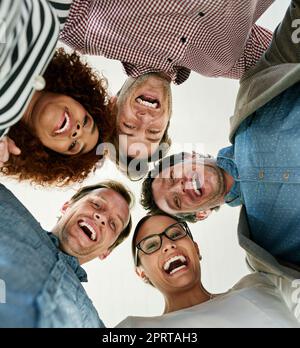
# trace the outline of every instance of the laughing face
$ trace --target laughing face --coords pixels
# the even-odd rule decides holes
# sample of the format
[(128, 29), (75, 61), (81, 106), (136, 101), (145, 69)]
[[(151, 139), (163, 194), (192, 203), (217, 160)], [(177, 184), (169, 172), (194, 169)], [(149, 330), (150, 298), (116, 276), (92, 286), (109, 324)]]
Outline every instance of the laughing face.
[(149, 74), (136, 79), (129, 78), (122, 89), (117, 101), (118, 111), (118, 116), (117, 120), (120, 139), (120, 150), (129, 157), (138, 158), (147, 158), (157, 150), (168, 125), (170, 118), (172, 104), (170, 83), (163, 77), (158, 74)]
[[(184, 237), (173, 241), (162, 235), (162, 243), (161, 248), (153, 253), (148, 255), (139, 250), (139, 255), (140, 265), (137, 270), (141, 277), (147, 277), (156, 288), (166, 295), (172, 293), (178, 289), (182, 290), (186, 290), (193, 287), (199, 283), (200, 275), (199, 250), (197, 246), (188, 235)], [(141, 227), (136, 238), (136, 245), (141, 241), (154, 234), (159, 234), (178, 221), (166, 216), (153, 216), (147, 220)]]
[(172, 215), (187, 213), (195, 213), (201, 211), (206, 211), (224, 203), (224, 198), (226, 191), (226, 185), (223, 171), (217, 166), (214, 160), (210, 159), (196, 159), (191, 153), (190, 157), (185, 157), (184, 162), (177, 164), (162, 171), (159, 177), (155, 178), (152, 185), (152, 191), (155, 202), (161, 210)]
[(110, 248), (116, 241), (123, 230), (127, 227), (130, 217), (129, 206), (123, 197), (118, 193), (111, 189), (103, 188), (94, 191), (88, 194), (75, 203), (66, 203), (63, 209), (64, 214), (55, 228), (53, 232), (58, 236), (61, 244), (61, 249), (70, 255), (77, 257), (81, 264), (89, 261), (97, 257), (104, 259), (110, 252)]
[(99, 131), (91, 115), (86, 111), (82, 105), (73, 99), (67, 96), (46, 92), (36, 92), (32, 99), (25, 115), (24, 120), (34, 132), (44, 146), (56, 152), (66, 155), (77, 155), (86, 153), (91, 151), (97, 144), (99, 136)]

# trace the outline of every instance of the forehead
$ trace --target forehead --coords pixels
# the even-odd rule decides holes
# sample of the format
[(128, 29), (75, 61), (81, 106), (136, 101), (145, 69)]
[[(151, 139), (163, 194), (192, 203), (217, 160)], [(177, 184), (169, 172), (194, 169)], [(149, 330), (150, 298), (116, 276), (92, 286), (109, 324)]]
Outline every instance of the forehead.
[(170, 217), (166, 216), (154, 216), (149, 219), (143, 224), (138, 232), (136, 239), (136, 244), (137, 244), (143, 239), (150, 235), (162, 233), (164, 230), (173, 224), (177, 222), (176, 220)]
[(151, 155), (155, 153), (159, 146), (159, 141), (155, 142), (150, 142), (152, 141), (148, 140), (143, 135), (140, 137), (128, 137), (128, 144), (127, 153), (129, 157), (132, 157), (138, 159), (146, 159)]
[(82, 198), (86, 200), (87, 200), (92, 198), (105, 200), (104, 201), (108, 204), (109, 207), (114, 208), (122, 209), (126, 208), (127, 211), (129, 211), (129, 207), (128, 204), (123, 196), (114, 190), (109, 188), (101, 188), (93, 191)]

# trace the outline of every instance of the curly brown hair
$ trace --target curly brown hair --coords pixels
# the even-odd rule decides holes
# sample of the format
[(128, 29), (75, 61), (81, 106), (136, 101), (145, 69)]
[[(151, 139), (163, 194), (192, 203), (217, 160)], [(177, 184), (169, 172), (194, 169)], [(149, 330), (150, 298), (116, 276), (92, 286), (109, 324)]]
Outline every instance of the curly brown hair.
[[(66, 156), (55, 152), (45, 147), (24, 122), (20, 121), (19, 123), (11, 128), (8, 136), (13, 139), (22, 152), (20, 156), (10, 156), (9, 160), (1, 170), (4, 175), (8, 175), (20, 180), (28, 180), (38, 185), (47, 186), (53, 185), (58, 186), (65, 186), (77, 182), (81, 182), (93, 171), (97, 168), (96, 164), (105, 158), (96, 154), (96, 147), (88, 153), (77, 156)], [(115, 130), (115, 122), (111, 107), (107, 90), (107, 80), (94, 71), (87, 63), (82, 61), (80, 55), (74, 52), (69, 54), (62, 48), (58, 48), (44, 75), (46, 82), (46, 86), (45, 91), (69, 96), (81, 104), (92, 116), (99, 129), (100, 135), (98, 143), (108, 142)]]

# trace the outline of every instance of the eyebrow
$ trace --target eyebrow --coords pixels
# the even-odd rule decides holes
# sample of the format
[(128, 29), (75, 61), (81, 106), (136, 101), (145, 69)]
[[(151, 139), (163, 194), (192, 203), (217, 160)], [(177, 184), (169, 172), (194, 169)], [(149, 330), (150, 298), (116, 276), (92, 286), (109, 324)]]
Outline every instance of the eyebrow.
[(97, 125), (95, 121), (96, 120), (92, 120), (94, 121), (94, 124), (91, 130), (90, 134), (93, 135), (97, 127)]
[(166, 198), (166, 202), (169, 208), (170, 208), (174, 211), (178, 211), (178, 209), (173, 203), (175, 202), (171, 199), (170, 201), (168, 198)]
[[(97, 126), (95, 121), (94, 120), (94, 124), (91, 130), (90, 134), (93, 135), (95, 133)], [(79, 153), (75, 154), (77, 155), (81, 155), (85, 150), (87, 146), (86, 147), (86, 143), (82, 148)]]
[(77, 155), (80, 155), (84, 152), (86, 148), (86, 143), (82, 148), (79, 153), (75, 154)]
[(117, 214), (118, 219), (121, 221), (123, 227), (125, 228), (125, 222), (122, 218), (121, 215)]
[[(118, 219), (121, 221), (123, 227), (124, 226), (125, 228), (125, 223), (121, 216), (122, 215), (117, 214)], [(107, 204), (108, 204), (108, 201), (104, 198), (102, 197), (98, 197), (99, 199), (103, 201)]]

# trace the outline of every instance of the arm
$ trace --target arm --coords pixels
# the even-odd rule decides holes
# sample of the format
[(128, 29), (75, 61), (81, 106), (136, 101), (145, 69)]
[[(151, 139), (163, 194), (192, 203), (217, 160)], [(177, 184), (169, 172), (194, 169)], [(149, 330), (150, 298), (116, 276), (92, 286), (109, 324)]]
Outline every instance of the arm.
[(271, 45), (267, 51), (265, 57), (268, 62), (273, 65), (277, 64), (286, 63), (300, 63), (300, 0), (293, 0), (290, 5), (281, 24), (276, 28)]
[(246, 71), (255, 66), (257, 62), (270, 45), (272, 38), (272, 32), (260, 26), (254, 25), (251, 30), (251, 32), (246, 44), (244, 51), (242, 55), (230, 71), (222, 76), (227, 78), (236, 79), (240, 79)]
[(169, 77), (171, 81), (178, 85), (179, 85), (186, 81), (189, 77), (191, 71), (189, 69), (182, 67), (173, 67), (172, 70), (167, 71), (163, 71), (159, 69), (156, 68), (146, 67), (140, 65), (136, 65), (129, 63), (122, 63), (126, 74), (131, 77), (136, 78), (137, 78), (143, 75), (151, 73), (157, 73), (162, 72)]
[[(0, 327), (36, 327), (38, 319), (38, 312), (35, 300), (39, 290), (36, 284), (35, 274), (37, 258), (35, 252), (36, 242), (33, 247), (30, 236), (34, 231), (30, 224), (26, 225), (30, 216), (30, 214), (11, 192), (2, 185), (0, 185), (0, 250), (0, 278), (2, 281), (2, 294), (4, 294), (4, 301), (0, 301)], [(6, 286), (3, 293), (3, 283)]]
[(56, 11), (57, 16), (60, 22), (60, 29), (62, 30), (69, 14), (69, 11), (71, 6), (73, 2), (73, 0), (47, 0)]
[(19, 155), (21, 154), (21, 150), (17, 147), (14, 141), (8, 137), (4, 137), (3, 139), (0, 139), (0, 168), (9, 160), (10, 154), (15, 155)]
[(0, 20), (6, 29), (6, 43), (0, 43), (0, 94), (1, 98), (0, 111), (0, 130), (6, 129), (17, 123), (22, 117), (32, 97), (35, 90), (35, 79), (41, 75), (47, 66), (54, 53), (59, 33), (59, 22), (52, 7), (47, 2), (35, 0), (25, 1), (26, 0), (10, 2), (0, 0)]
[[(37, 316), (36, 310), (30, 301), (31, 299), (27, 296), (25, 288), (23, 292), (19, 281), (20, 277), (20, 270), (16, 273), (16, 267), (12, 263), (8, 264), (4, 259), (5, 255), (2, 255), (0, 262), (0, 294), (2, 298), (0, 300), (0, 328), (31, 328), (36, 326)], [(20, 287), (17, 291), (16, 287)]]

